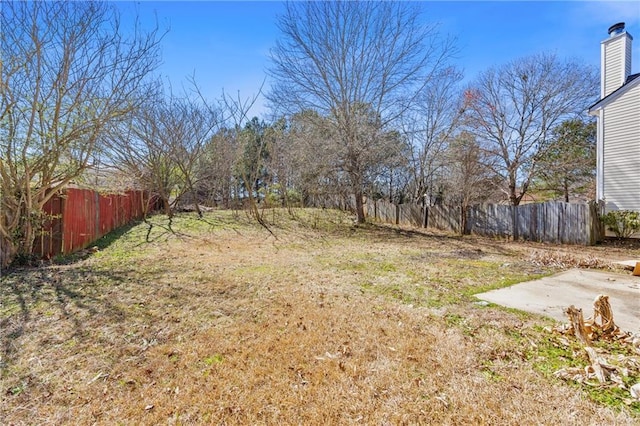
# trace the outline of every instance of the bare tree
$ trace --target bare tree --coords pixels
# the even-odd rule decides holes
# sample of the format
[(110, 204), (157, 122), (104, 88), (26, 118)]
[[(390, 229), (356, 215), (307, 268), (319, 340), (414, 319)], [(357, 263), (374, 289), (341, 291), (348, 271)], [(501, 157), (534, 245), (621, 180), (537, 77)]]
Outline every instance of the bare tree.
[(170, 152), (179, 172), (181, 184), (178, 191), (178, 195), (190, 194), (190, 200), (199, 216), (203, 216), (199, 205), (200, 197), (198, 192), (201, 182), (205, 177), (199, 168), (204, 165), (200, 160), (204, 154), (206, 146), (211, 138), (220, 128), (223, 123), (223, 117), (218, 108), (191, 97), (171, 98), (168, 110), (169, 114), (163, 117), (166, 130), (165, 136), (169, 139)]
[(462, 230), (466, 228), (466, 212), (470, 206), (490, 200), (499, 183), (495, 182), (496, 178), (489, 166), (492, 159), (488, 157), (487, 152), (483, 150), (473, 134), (464, 131), (454, 137), (449, 144), (446, 154), (446, 201), (461, 206)]
[(264, 162), (264, 166), (266, 170), (264, 186), (265, 205), (274, 206), (274, 205), (285, 206), (292, 212), (291, 208), (295, 205), (299, 205), (300, 199), (299, 195), (292, 188), (292, 176), (293, 172), (292, 163), (292, 151), (289, 145), (287, 135), (287, 126), (285, 118), (281, 118), (270, 124), (266, 125), (263, 134), (267, 154)]
[(239, 182), (235, 179), (234, 170), (238, 155), (238, 141), (236, 135), (237, 131), (227, 128), (221, 128), (213, 135), (206, 145), (203, 155), (200, 158), (199, 175), (199, 183), (198, 187), (206, 194), (206, 201), (214, 206), (221, 205), (225, 208), (232, 208), (232, 200), (237, 200), (240, 191)]
[(163, 202), (165, 213), (171, 217), (174, 206), (179, 204), (184, 196), (188, 194), (190, 203), (201, 218), (202, 214), (199, 204), (199, 183), (207, 177), (199, 168), (207, 166), (202, 162), (208, 142), (220, 128), (223, 119), (218, 107), (210, 105), (198, 97), (188, 93), (183, 96), (165, 95), (162, 86), (157, 85), (154, 97), (149, 92), (145, 93), (145, 102), (128, 120), (111, 129), (104, 153), (110, 160), (112, 167), (131, 176), (135, 176), (138, 185), (157, 194)]
[[(443, 66), (451, 53), (449, 41), (439, 37), (435, 26), (424, 26), (419, 19), (419, 5), (403, 2), (334, 1), (330, 2), (289, 2), (279, 20), (282, 37), (272, 51), (273, 66), (270, 72), (275, 81), (268, 98), (274, 106), (290, 114), (308, 110), (316, 111), (331, 124), (333, 141), (339, 147), (341, 172), (348, 174), (350, 190), (355, 199), (355, 207), (358, 223), (364, 222), (363, 191), (368, 170), (377, 160), (372, 153), (380, 142), (378, 138), (413, 102), (420, 91)], [(363, 123), (367, 123), (367, 129), (363, 134)]]
[(125, 36), (114, 8), (105, 3), (93, 2), (3, 2), (0, 17), (0, 48), (2, 55), (0, 86), (0, 174), (1, 178), (0, 233), (2, 253), (1, 265), (6, 266), (17, 255), (29, 255), (42, 219), (42, 207), (58, 191), (81, 174), (90, 166), (93, 153), (107, 125), (125, 118), (136, 106), (137, 98), (132, 95), (141, 90), (146, 77), (159, 63), (157, 29), (144, 34), (138, 27), (128, 30)]
[(501, 67), (484, 71), (466, 92), (466, 117), (471, 130), (486, 150), (496, 159), (494, 171), (503, 181), (502, 189), (512, 205), (518, 205), (528, 190), (534, 178), (539, 158), (549, 146), (553, 129), (562, 121), (584, 112), (594, 98), (594, 89), (598, 83), (597, 74), (593, 69), (577, 62), (560, 60), (555, 55), (541, 54), (516, 60)]
[(324, 118), (314, 111), (308, 110), (293, 115), (289, 118), (287, 130), (285, 134), (291, 168), (292, 186), (300, 195), (302, 205), (321, 206), (326, 206), (329, 199), (338, 200), (344, 198), (341, 191), (344, 186), (339, 173), (337, 173), (338, 165), (333, 151), (327, 142), (330, 138), (330, 127)]
[(462, 73), (452, 67), (448, 67), (441, 70), (435, 77), (422, 91), (416, 101), (415, 105), (403, 119), (403, 130), (411, 142), (411, 168), (413, 173), (412, 194), (414, 201), (433, 200), (438, 187), (442, 184), (439, 177), (447, 163), (447, 155), (448, 145), (453, 134), (459, 129), (463, 112), (459, 84), (462, 79)]
[(365, 180), (365, 184), (372, 189), (367, 192), (373, 199), (386, 199), (392, 203), (402, 204), (412, 198), (410, 193), (408, 192), (412, 181), (412, 170), (410, 162), (411, 154), (411, 147), (405, 135), (397, 131), (390, 131), (381, 136), (386, 143), (381, 146), (378, 151), (379, 159), (378, 165), (373, 165)]
[(180, 183), (180, 179), (176, 157), (173, 152), (172, 140), (168, 137), (165, 120), (171, 113), (166, 105), (160, 88), (152, 95), (147, 91), (144, 103), (125, 121), (111, 127), (104, 145), (104, 155), (113, 169), (131, 177), (130, 183), (141, 189), (149, 190), (160, 198), (165, 213), (170, 217), (173, 213), (171, 201), (172, 192)]

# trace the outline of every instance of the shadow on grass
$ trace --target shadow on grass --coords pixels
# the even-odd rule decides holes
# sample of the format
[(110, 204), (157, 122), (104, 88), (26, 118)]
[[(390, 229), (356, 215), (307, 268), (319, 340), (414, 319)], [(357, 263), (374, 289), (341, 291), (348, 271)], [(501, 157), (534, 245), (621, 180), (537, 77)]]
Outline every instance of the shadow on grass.
[[(142, 239), (138, 245), (166, 240), (171, 236), (188, 239), (194, 237), (188, 233), (177, 231), (172, 228), (172, 219), (160, 214), (150, 216), (145, 219), (131, 222), (118, 228), (103, 236), (89, 245), (88, 247), (66, 255), (61, 255), (55, 258), (52, 263), (60, 265), (69, 265), (85, 259), (91, 256), (95, 251), (103, 251), (116, 242), (135, 228), (143, 224), (146, 228), (146, 237)], [(215, 225), (206, 221), (202, 222), (215, 226)]]
[[(502, 241), (478, 237), (471, 235), (447, 234), (427, 228), (401, 228), (394, 225), (374, 223), (368, 223), (357, 225), (356, 228), (361, 229), (368, 232), (376, 238), (387, 241), (410, 239), (427, 239), (438, 242), (446, 243), (448, 247), (454, 247), (456, 252), (463, 253), (465, 257), (471, 257), (467, 254), (470, 246), (489, 248), (497, 254), (508, 255), (513, 253), (505, 244), (506, 240)], [(474, 257), (478, 257), (476, 253)]]
[(53, 259), (52, 263), (60, 265), (69, 265), (89, 257), (93, 252), (97, 250), (99, 251), (107, 248), (117, 241), (123, 236), (129, 232), (135, 227), (139, 225), (142, 221), (133, 221), (106, 234), (89, 245), (90, 249), (84, 249), (65, 255), (59, 255)]
[(45, 344), (60, 343), (72, 338), (87, 339), (88, 334), (97, 323), (123, 323), (127, 316), (123, 304), (107, 296), (109, 288), (128, 281), (128, 276), (135, 271), (119, 270), (93, 270), (64, 265), (60, 266), (53, 265), (45, 267), (15, 269), (0, 279), (0, 372), (6, 369), (20, 356), (21, 338), (35, 339)]
[[(98, 349), (117, 351), (128, 344), (125, 335), (133, 333), (149, 333), (166, 322), (167, 311), (176, 307), (186, 306), (211, 295), (187, 280), (176, 280), (170, 265), (139, 263), (129, 263), (125, 265), (104, 266), (79, 263), (69, 265), (53, 265), (36, 268), (14, 269), (11, 273), (0, 278), (0, 377), (26, 357), (33, 356), (31, 351), (36, 350), (43, 356), (72, 356), (76, 353), (90, 353)], [(214, 298), (228, 298), (231, 290), (225, 286), (223, 294), (213, 295)]]

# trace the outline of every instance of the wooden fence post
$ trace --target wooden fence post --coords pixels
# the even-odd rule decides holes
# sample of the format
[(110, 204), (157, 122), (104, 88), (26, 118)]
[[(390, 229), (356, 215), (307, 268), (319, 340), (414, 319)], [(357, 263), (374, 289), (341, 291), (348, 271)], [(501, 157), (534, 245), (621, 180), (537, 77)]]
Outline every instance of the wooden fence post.
[(429, 207), (426, 202), (423, 205), (424, 212), (423, 215), (423, 228), (428, 228), (429, 209)]
[(602, 224), (598, 211), (600, 207), (595, 204), (570, 204), (562, 202), (550, 202), (517, 206), (508, 205), (488, 204), (464, 207), (460, 205), (452, 206), (419, 204), (407, 205), (397, 205), (384, 200), (377, 200), (372, 207), (376, 219), (386, 223), (405, 224), (426, 228), (434, 228), (464, 234), (474, 234), (491, 237), (511, 238), (515, 241), (521, 239), (532, 241), (562, 244), (576, 244), (593, 245), (602, 238)]
[(518, 226), (518, 206), (511, 206), (512, 222), (512, 233), (513, 241), (517, 241), (519, 237)]

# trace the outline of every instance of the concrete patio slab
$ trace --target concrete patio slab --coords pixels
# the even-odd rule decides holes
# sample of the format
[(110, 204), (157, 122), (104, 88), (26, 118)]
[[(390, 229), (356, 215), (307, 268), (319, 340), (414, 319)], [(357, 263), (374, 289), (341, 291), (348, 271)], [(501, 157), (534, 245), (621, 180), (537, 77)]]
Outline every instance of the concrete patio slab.
[(621, 261), (615, 262), (613, 263), (624, 267), (625, 267), (628, 269), (630, 268), (631, 270), (635, 267), (637, 263), (640, 263), (640, 260), (624, 260), (626, 261)]
[(582, 308), (585, 319), (593, 315), (593, 301), (598, 295), (603, 294), (607, 295), (613, 312), (615, 322), (622, 330), (640, 334), (640, 277), (617, 273), (573, 269), (549, 277), (518, 284), (512, 286), (475, 295), (479, 299), (504, 306), (547, 316), (562, 322), (569, 322), (563, 311), (571, 305)]

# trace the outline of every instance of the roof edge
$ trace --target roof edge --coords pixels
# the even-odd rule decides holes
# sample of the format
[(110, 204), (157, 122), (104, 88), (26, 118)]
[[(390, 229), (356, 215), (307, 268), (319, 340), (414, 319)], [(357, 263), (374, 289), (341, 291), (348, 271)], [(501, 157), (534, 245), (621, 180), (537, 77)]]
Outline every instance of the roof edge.
[(628, 90), (632, 87), (634, 87), (640, 83), (640, 73), (636, 73), (628, 76), (626, 82), (620, 87), (605, 97), (601, 99), (586, 109), (590, 115), (597, 110), (601, 108), (610, 102), (624, 94)]

